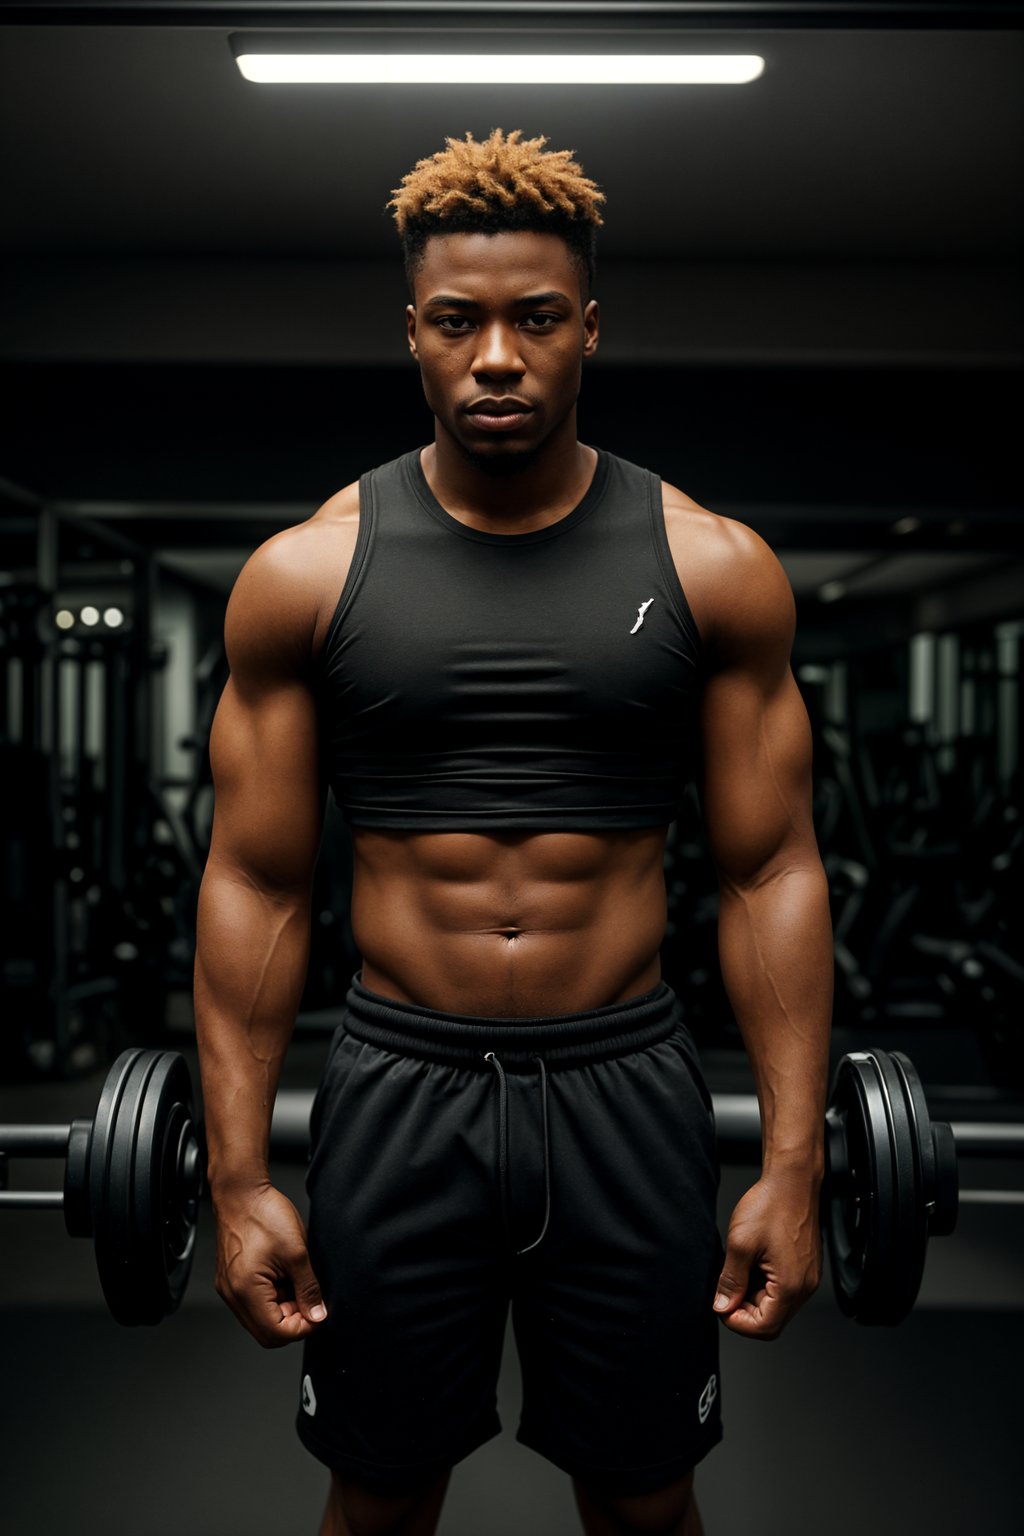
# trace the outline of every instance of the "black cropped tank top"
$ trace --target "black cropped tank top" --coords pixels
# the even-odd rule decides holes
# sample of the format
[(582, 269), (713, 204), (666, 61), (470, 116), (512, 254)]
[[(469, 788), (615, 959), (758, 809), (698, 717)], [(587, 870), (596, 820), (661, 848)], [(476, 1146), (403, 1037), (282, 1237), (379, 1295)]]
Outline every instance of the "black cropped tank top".
[(353, 826), (437, 831), (506, 829), (587, 830), (657, 826), (674, 820), (693, 764), (701, 655), (700, 638), (669, 552), (658, 476), (602, 449), (587, 494), (568, 515), (538, 531), (504, 535), (470, 528), (448, 513), (432, 494), (415, 449), (360, 476), (359, 530), (352, 560), (318, 664), (320, 737), (326, 775), (345, 818)]

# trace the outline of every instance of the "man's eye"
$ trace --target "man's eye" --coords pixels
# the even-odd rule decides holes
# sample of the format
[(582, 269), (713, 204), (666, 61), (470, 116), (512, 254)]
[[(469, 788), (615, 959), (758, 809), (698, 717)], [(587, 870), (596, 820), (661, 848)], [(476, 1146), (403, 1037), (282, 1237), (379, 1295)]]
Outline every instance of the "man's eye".
[[(454, 333), (461, 334), (469, 322), (466, 316), (441, 316), (436, 323), (439, 327), (443, 327)], [(550, 329), (558, 321), (559, 315), (543, 312), (539, 312), (524, 317), (531, 322), (544, 321), (549, 323), (533, 327), (540, 329)]]

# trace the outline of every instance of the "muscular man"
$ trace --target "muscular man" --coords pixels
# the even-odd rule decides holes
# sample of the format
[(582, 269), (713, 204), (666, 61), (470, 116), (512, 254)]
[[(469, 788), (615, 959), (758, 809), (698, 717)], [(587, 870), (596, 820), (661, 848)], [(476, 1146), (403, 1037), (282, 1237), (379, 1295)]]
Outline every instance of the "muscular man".
[[(568, 1472), (587, 1536), (700, 1532), (692, 1469), (722, 1437), (719, 1322), (748, 1339), (774, 1339), (821, 1279), (818, 1223), (833, 965), (826, 885), (811, 824), (809, 724), (789, 667), (795, 606), (779, 562), (753, 531), (704, 509), (653, 473), (576, 439), (582, 365), (598, 348), (599, 306), (590, 297), (600, 194), (569, 156), (496, 129), (487, 142), (453, 141), (406, 176), (393, 201), (409, 279), (408, 338), (435, 421), (434, 441), (368, 473), (256, 551), (237, 580), (225, 621), (231, 673), (212, 732), (217, 814), (199, 908), (196, 1004), (221, 1296), (263, 1346), (304, 1341), (297, 1431), (333, 1475), (320, 1536), (426, 1536), (435, 1531), (452, 1465), (499, 1431), (495, 1389), (509, 1304), (524, 1378), (520, 1440)], [(667, 912), (662, 853), (692, 761), (719, 879), (721, 972), (752, 1064), (763, 1123), (763, 1174), (734, 1209), (724, 1247), (716, 1227), (717, 1162), (711, 1104), (691, 1035), (658, 963)], [(352, 929), (361, 959), (312, 1109), (309, 1226), (269, 1178), (270, 1112), (307, 969), (311, 884), (328, 784), (353, 828)]]

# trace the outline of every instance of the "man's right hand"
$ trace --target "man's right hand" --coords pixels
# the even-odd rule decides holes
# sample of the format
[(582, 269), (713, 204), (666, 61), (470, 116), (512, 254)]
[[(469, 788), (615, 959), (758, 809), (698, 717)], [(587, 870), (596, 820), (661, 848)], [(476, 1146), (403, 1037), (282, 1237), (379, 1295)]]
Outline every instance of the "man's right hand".
[(327, 1315), (319, 1286), (310, 1264), (304, 1223), (294, 1205), (269, 1183), (213, 1197), (217, 1229), (217, 1262), (215, 1288), (246, 1329), (264, 1348), (276, 1348), (306, 1338)]

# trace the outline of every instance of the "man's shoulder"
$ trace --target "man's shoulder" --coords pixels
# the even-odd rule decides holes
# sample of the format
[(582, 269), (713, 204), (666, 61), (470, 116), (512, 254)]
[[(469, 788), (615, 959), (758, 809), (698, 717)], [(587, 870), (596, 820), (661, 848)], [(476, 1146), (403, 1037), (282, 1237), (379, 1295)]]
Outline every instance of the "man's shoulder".
[(322, 504), (304, 526), (317, 523), (328, 525), (358, 519), (359, 507), (359, 493), (360, 483), (358, 479), (337, 491)]
[(674, 563), (701, 634), (706, 638), (716, 633), (720, 639), (738, 627), (770, 628), (779, 623), (788, 624), (792, 611), (792, 593), (784, 571), (775, 553), (758, 533), (742, 522), (704, 508), (679, 488), (662, 481), (666, 533)]
[(710, 517), (715, 516), (702, 507), (683, 491), (666, 481), (661, 481), (663, 504), (666, 512), (671, 511), (687, 512), (692, 511), (705, 514)]
[(253, 551), (240, 572), (229, 600), (226, 625), (226, 635), (242, 637), (258, 632), (267, 651), (278, 649), (296, 654), (317, 654), (351, 563), (358, 531), (359, 489), (358, 480), (334, 493), (307, 519), (278, 531)]
[(682, 490), (666, 481), (662, 481), (662, 500), (667, 524), (670, 520), (678, 529), (700, 539), (710, 550), (720, 552), (725, 558), (731, 550), (734, 557), (742, 558), (753, 553), (759, 547), (768, 548), (756, 533), (745, 524), (704, 507)]
[(307, 588), (322, 578), (325, 564), (336, 566), (338, 550), (344, 543), (347, 529), (357, 527), (359, 506), (358, 481), (336, 492), (305, 520), (281, 529), (256, 548), (250, 556), (241, 574), (247, 585), (258, 585), (263, 596), (275, 590), (283, 597), (289, 593)]

